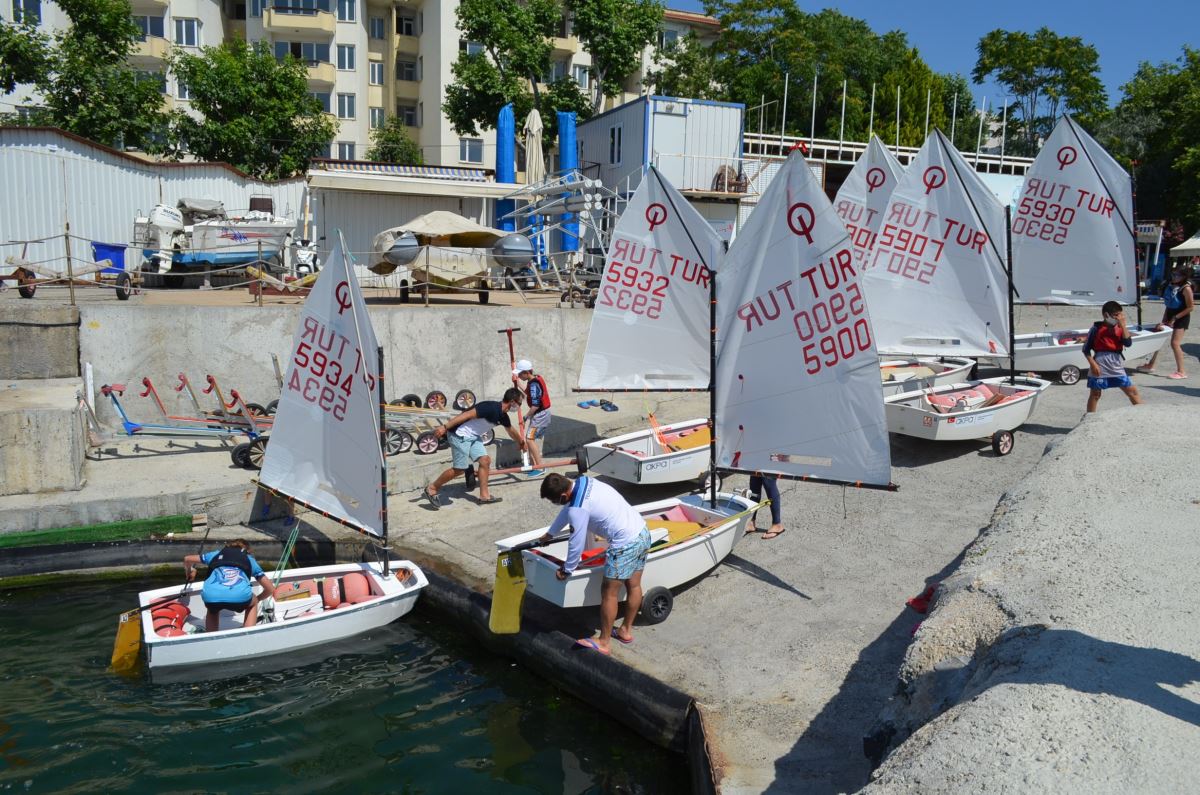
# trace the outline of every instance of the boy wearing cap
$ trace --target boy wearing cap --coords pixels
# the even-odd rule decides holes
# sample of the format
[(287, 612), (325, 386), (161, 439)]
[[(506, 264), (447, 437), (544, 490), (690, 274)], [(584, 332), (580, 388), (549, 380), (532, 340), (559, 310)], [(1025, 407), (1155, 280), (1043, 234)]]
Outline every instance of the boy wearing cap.
[(525, 431), (528, 450), (533, 468), (526, 473), (527, 477), (534, 478), (544, 475), (539, 440), (543, 439), (552, 417), (550, 409), (551, 402), (547, 385), (542, 375), (534, 373), (532, 361), (525, 359), (519, 359), (512, 374), (518, 381), (518, 386), (523, 388), (527, 397), (528, 412), (525, 418), (526, 427)]

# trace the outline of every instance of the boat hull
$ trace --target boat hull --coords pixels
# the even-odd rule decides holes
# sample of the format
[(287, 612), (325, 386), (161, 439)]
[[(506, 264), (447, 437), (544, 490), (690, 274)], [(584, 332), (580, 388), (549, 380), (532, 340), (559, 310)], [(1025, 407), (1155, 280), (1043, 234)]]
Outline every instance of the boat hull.
[(970, 372), (976, 363), (973, 359), (962, 357), (908, 357), (880, 356), (880, 363), (883, 393), (885, 397), (903, 393), (942, 386), (967, 380)]
[[(153, 670), (237, 661), (285, 653), (346, 639), (391, 623), (411, 611), (427, 579), (416, 565), (407, 561), (392, 561), (391, 570), (407, 569), (412, 573), (402, 581), (396, 574), (384, 580), (378, 563), (357, 563), (288, 569), (280, 584), (322, 578), (334, 578), (353, 573), (366, 574), (376, 595), (371, 600), (327, 610), (320, 605), (320, 597), (275, 603), (276, 620), (267, 624), (262, 618), (254, 627), (241, 627), (241, 614), (222, 613), (220, 629), (211, 633), (203, 632), (206, 610), (200, 595), (202, 582), (191, 583), (180, 601), (192, 612), (185, 621), (198, 631), (170, 638), (155, 634), (151, 609), (141, 612), (142, 637), (148, 666)], [(139, 607), (177, 595), (180, 590), (172, 586), (139, 593)]]
[(663, 447), (659, 439), (659, 434), (667, 436), (696, 432), (708, 425), (707, 418), (698, 418), (660, 427), (658, 431), (646, 429), (594, 442), (584, 446), (581, 451), (587, 472), (635, 484), (650, 485), (674, 483), (697, 480), (709, 471), (710, 451), (708, 443), (695, 448), (673, 451)]
[[(1073, 330), (1065, 330), (1019, 335), (1015, 336), (1015, 369), (1022, 372), (1056, 373), (1068, 366), (1078, 367), (1086, 375), (1089, 365), (1082, 351), (1088, 328)], [(1171, 336), (1172, 330), (1168, 328), (1157, 332), (1154, 326), (1131, 327), (1132, 345), (1123, 351), (1126, 361), (1132, 361), (1151, 356), (1162, 347)]]
[[(1051, 384), (1046, 380), (1028, 377), (1017, 377), (1012, 385), (1006, 376), (948, 385), (916, 393), (906, 393), (885, 399), (885, 413), (889, 432), (934, 441), (955, 441), (972, 440), (990, 436), (998, 432), (1014, 430), (1026, 422), (1034, 409), (1041, 392)], [(987, 406), (939, 411), (930, 405), (929, 398), (947, 393), (978, 388), (982, 384), (1006, 396), (1022, 392), (1027, 393), (1009, 401)]]
[[(644, 516), (650, 517), (679, 508), (706, 527), (721, 521), (721, 517), (732, 517), (708, 531), (674, 545), (650, 549), (641, 582), (644, 594), (657, 587), (672, 589), (706, 574), (725, 559), (743, 536), (751, 514), (735, 515), (752, 509), (755, 503), (744, 497), (727, 493), (718, 493), (719, 512), (706, 505), (707, 495), (690, 495), (633, 506)], [(527, 592), (563, 608), (596, 606), (600, 605), (604, 566), (581, 566), (563, 581), (555, 576), (567, 551), (567, 543), (562, 540), (546, 547), (522, 551)], [(544, 527), (496, 542), (499, 551), (536, 539), (549, 529)], [(626, 598), (623, 588), (620, 599)]]

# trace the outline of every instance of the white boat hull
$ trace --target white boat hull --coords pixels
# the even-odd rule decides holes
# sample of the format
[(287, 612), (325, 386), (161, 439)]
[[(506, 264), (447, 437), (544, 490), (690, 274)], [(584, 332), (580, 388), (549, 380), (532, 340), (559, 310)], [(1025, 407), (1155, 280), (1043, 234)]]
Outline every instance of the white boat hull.
[[(720, 522), (722, 517), (734, 517), (710, 530), (674, 545), (650, 549), (642, 578), (643, 593), (658, 587), (672, 589), (706, 574), (727, 557), (744, 534), (750, 514), (736, 515), (752, 508), (756, 503), (738, 495), (718, 493), (719, 512), (707, 505), (707, 495), (690, 495), (633, 506), (644, 516), (650, 518), (678, 507), (692, 519), (706, 526)], [(556, 573), (567, 553), (567, 541), (560, 541), (541, 548), (522, 551), (527, 591), (562, 608), (596, 606), (600, 604), (604, 565), (587, 566), (583, 564), (564, 580), (558, 580)], [(498, 552), (537, 539), (548, 531), (548, 526), (496, 542)], [(652, 531), (652, 537), (665, 535), (665, 531)], [(620, 599), (626, 598), (623, 589)]]
[(581, 451), (582, 463), (586, 464), (586, 472), (636, 484), (653, 485), (697, 480), (710, 470), (710, 449), (708, 443), (692, 448), (672, 451), (661, 443), (660, 436), (670, 439), (678, 435), (681, 439), (694, 432), (707, 428), (708, 421), (705, 417), (662, 426), (657, 432), (653, 429), (646, 429), (584, 445)]
[[(191, 612), (185, 621), (194, 631), (174, 637), (156, 635), (151, 609), (140, 612), (142, 636), (148, 666), (155, 670), (229, 662), (285, 653), (342, 640), (389, 624), (411, 611), (427, 579), (416, 565), (407, 561), (391, 561), (393, 575), (385, 579), (378, 563), (356, 563), (289, 569), (281, 579), (281, 584), (322, 578), (336, 578), (353, 572), (368, 576), (374, 597), (368, 601), (327, 610), (320, 603), (320, 597), (277, 602), (274, 607), (275, 621), (267, 623), (261, 615), (258, 624), (248, 628), (241, 625), (242, 615), (223, 611), (219, 631), (204, 633), (206, 610), (200, 594), (203, 582), (193, 582), (180, 600)], [(140, 607), (179, 595), (179, 587), (172, 586), (139, 593)], [(402, 581), (394, 572), (405, 568), (412, 573)]]
[[(1015, 369), (1022, 372), (1059, 373), (1064, 367), (1073, 366), (1086, 375), (1089, 366), (1082, 350), (1089, 329), (1053, 331), (1015, 336)], [(1151, 356), (1162, 347), (1171, 336), (1172, 331), (1169, 327), (1161, 331), (1156, 331), (1157, 326), (1131, 327), (1132, 345), (1123, 351), (1126, 361), (1132, 361)]]
[[(1007, 377), (997, 377), (944, 386), (916, 393), (907, 393), (885, 398), (885, 412), (889, 432), (935, 441), (959, 441), (983, 438), (1001, 431), (1011, 431), (1023, 425), (1032, 413), (1042, 391), (1050, 385), (1049, 381), (1028, 377), (1017, 377), (1012, 385)], [(1004, 402), (939, 411), (931, 404), (930, 399), (961, 391), (978, 389), (981, 384), (1005, 397)]]
[(973, 359), (961, 357), (908, 357), (880, 356), (880, 365), (883, 393), (885, 397), (912, 391), (932, 388), (965, 381), (976, 363)]
[(296, 221), (287, 218), (247, 219), (232, 218), (224, 221), (203, 221), (192, 225), (191, 248), (195, 251), (210, 251), (225, 254), (244, 252), (258, 252), (260, 244), (265, 259), (283, 248), (287, 236), (296, 230)]

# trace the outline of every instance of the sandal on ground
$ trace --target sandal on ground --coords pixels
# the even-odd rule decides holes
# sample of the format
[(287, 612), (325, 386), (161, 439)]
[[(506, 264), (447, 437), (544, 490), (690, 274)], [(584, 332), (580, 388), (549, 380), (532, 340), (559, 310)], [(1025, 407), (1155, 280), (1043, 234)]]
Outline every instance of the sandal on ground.
[(440, 498), (437, 494), (430, 492), (427, 488), (423, 490), (423, 494), (435, 510), (439, 510), (442, 505)]
[(600, 405), (600, 401), (592, 399), (594, 400), (582, 401), (577, 403), (578, 407), (586, 409)]
[(1180, 380), (1181, 379), (1185, 379), (1189, 376), (1181, 372), (1174, 372), (1167, 376), (1170, 379)]
[(583, 638), (575, 641), (575, 645), (579, 647), (596, 651), (604, 655), (609, 655), (610, 652), (601, 647), (595, 639), (591, 638)]
[(632, 637), (628, 639), (621, 637), (618, 628), (614, 627), (611, 631), (611, 637), (616, 640), (625, 645), (629, 645), (634, 642)]
[(1135, 368), (1135, 372), (1147, 374), (1153, 374), (1154, 370), (1153, 368), (1147, 365), (1142, 365)]
[(619, 407), (613, 403), (607, 400), (600, 400), (599, 405), (604, 411), (611, 412), (617, 411)]
[(786, 532), (786, 528), (782, 528), (776, 531), (772, 530), (762, 534), (761, 538), (764, 540), (771, 540), (776, 538), (780, 536), (785, 532)]
[(497, 496), (491, 496), (486, 499), (481, 499), (477, 502), (482, 505), (498, 503), (502, 501), (502, 498)]

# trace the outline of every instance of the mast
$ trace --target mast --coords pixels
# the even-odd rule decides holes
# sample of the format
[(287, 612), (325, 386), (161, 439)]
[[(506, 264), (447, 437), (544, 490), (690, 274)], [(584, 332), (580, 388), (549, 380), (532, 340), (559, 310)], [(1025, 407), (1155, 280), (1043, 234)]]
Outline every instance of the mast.
[(1011, 205), (1005, 204), (1004, 208), (1005, 218), (1008, 287), (1009, 363), (1010, 361), (1009, 374), (1010, 384), (1015, 384), (1015, 338), (1014, 315), (1014, 275), (1012, 249)]
[(382, 563), (383, 575), (386, 579), (390, 574), (390, 554), (388, 542), (388, 493), (386, 451), (386, 401), (384, 395), (384, 356), (383, 345), (378, 345), (377, 350), (377, 381), (379, 416), (379, 425), (381, 461), (380, 472), (381, 506), (381, 517), (382, 548), (383, 558)]
[(710, 440), (709, 447), (710, 457), (709, 476), (710, 498), (713, 509), (717, 508), (716, 444), (716, 428), (715, 424), (717, 408), (716, 377), (717, 358), (716, 335), (717, 313), (717, 300), (716, 273), (710, 269), (709, 287), (710, 301), (709, 321), (710, 329), (710, 380), (709, 387), (710, 401), (709, 426)]

